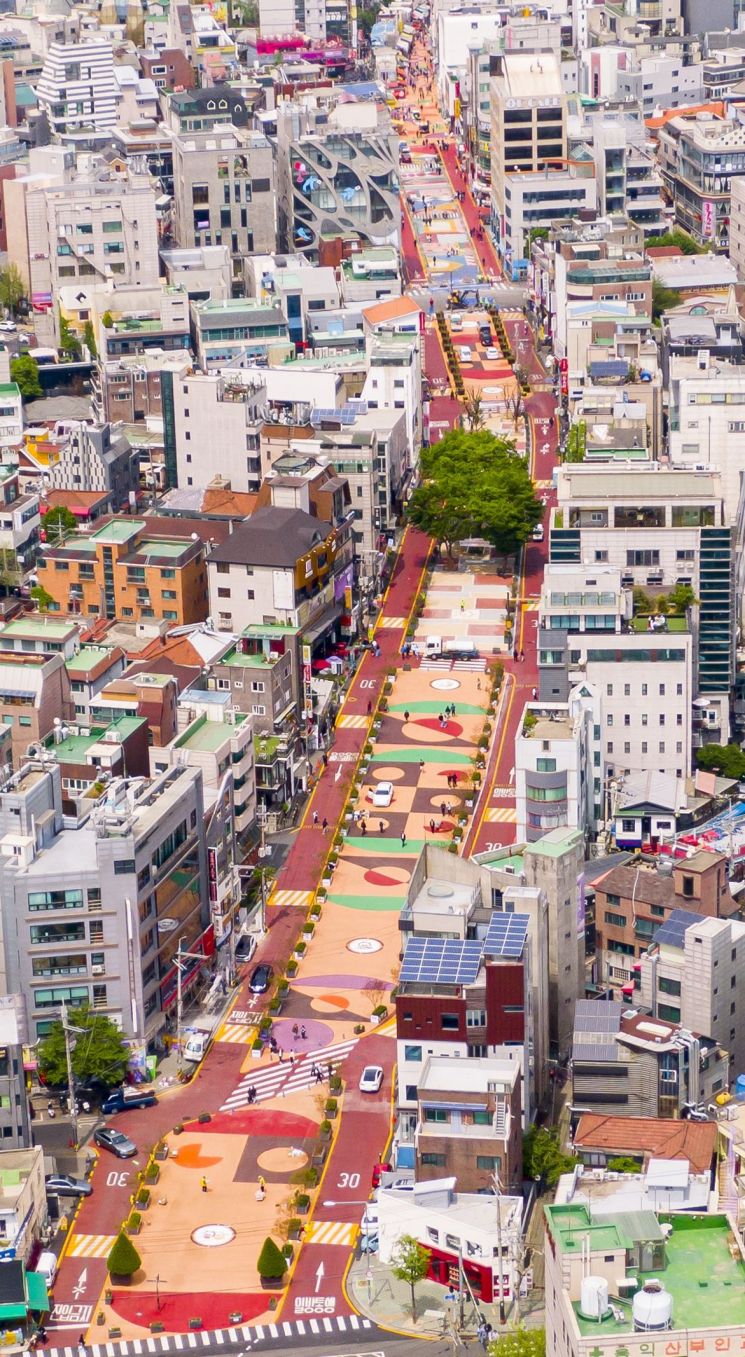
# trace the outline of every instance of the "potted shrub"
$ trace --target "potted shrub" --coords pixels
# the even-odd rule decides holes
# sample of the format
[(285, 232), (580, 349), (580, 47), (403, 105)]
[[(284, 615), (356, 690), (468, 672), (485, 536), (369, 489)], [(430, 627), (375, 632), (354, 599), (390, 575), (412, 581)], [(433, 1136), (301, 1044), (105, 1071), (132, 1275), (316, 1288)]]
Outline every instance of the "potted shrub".
[(295, 958), (291, 958), (288, 962), (286, 968), (287, 975), (292, 978), (296, 975), (298, 967), (298, 963)]
[(140, 1212), (132, 1209), (126, 1223), (126, 1232), (127, 1236), (136, 1236), (140, 1232), (142, 1224), (142, 1217)]
[(330, 1093), (335, 1094), (341, 1093), (343, 1085), (341, 1076), (337, 1074), (333, 1074), (329, 1082)]
[(161, 1162), (166, 1160), (168, 1156), (168, 1147), (162, 1139), (156, 1143), (153, 1151), (153, 1155), (156, 1160)]
[(299, 1217), (291, 1217), (288, 1222), (287, 1227), (288, 1238), (294, 1240), (299, 1240), (302, 1227), (302, 1222)]
[(303, 935), (306, 940), (306, 942), (313, 937), (315, 929), (315, 923), (312, 919), (307, 919), (304, 924), (303, 929)]
[(320, 904), (316, 900), (309, 910), (311, 917), (318, 919), (321, 914), (321, 908)]
[(372, 1010), (372, 1017), (379, 1021), (387, 1015), (388, 1010), (387, 1005), (380, 1003)]
[(310, 1206), (310, 1198), (308, 1194), (304, 1192), (301, 1192), (296, 1195), (295, 1202), (295, 1209), (300, 1217), (307, 1214)]
[(294, 1254), (294, 1249), (292, 1243), (286, 1242), (282, 1248), (282, 1252), (288, 1264), (292, 1261)]
[(113, 1285), (128, 1285), (141, 1266), (141, 1257), (123, 1229), (121, 1229), (107, 1258), (107, 1267)]
[(277, 996), (281, 999), (285, 998), (290, 988), (288, 980), (283, 976), (279, 981), (277, 987)]
[(328, 1119), (324, 1119), (319, 1126), (319, 1136), (323, 1137), (329, 1139), (332, 1131), (331, 1123)]
[(324, 1110), (327, 1118), (333, 1119), (336, 1117), (338, 1109), (338, 1100), (334, 1097), (330, 1097), (326, 1099)]
[(256, 1035), (251, 1047), (251, 1057), (256, 1059), (260, 1058), (263, 1051), (263, 1044), (260, 1038)]
[(269, 1009), (269, 1013), (273, 1019), (279, 1016), (282, 1010), (283, 1004), (282, 997), (277, 993), (270, 1002)]
[(136, 1194), (135, 1203), (139, 1210), (146, 1210), (150, 1204), (151, 1195), (150, 1188), (143, 1185), (138, 1190)]
[(148, 1184), (153, 1185), (157, 1184), (160, 1176), (160, 1169), (158, 1164), (151, 1161), (147, 1166), (145, 1172), (145, 1179)]
[(259, 1255), (257, 1263), (257, 1269), (263, 1289), (275, 1289), (281, 1286), (286, 1269), (286, 1258), (272, 1238), (268, 1236), (265, 1240)]

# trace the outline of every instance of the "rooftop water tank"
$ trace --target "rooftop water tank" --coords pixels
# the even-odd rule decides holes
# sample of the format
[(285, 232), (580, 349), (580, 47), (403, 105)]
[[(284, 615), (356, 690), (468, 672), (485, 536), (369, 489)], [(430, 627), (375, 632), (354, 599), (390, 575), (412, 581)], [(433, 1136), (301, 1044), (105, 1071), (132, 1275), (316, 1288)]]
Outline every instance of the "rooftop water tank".
[(745, 1098), (745, 1075), (738, 1075), (735, 1082), (735, 1097), (739, 1099)]
[(582, 1279), (580, 1303), (580, 1312), (583, 1318), (599, 1322), (609, 1313), (608, 1284), (605, 1278), (591, 1275)]
[(649, 1279), (633, 1298), (632, 1305), (635, 1332), (648, 1332), (663, 1331), (669, 1329), (672, 1323), (672, 1297), (659, 1281)]

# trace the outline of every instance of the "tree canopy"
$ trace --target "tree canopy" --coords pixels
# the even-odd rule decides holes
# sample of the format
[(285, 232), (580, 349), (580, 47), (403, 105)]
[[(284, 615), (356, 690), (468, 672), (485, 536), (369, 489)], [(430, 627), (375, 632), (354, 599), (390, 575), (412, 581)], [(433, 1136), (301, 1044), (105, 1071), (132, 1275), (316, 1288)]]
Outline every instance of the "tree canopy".
[(416, 1320), (416, 1284), (426, 1277), (429, 1267), (431, 1252), (410, 1235), (403, 1235), (397, 1243), (392, 1262), (393, 1275), (410, 1286), (412, 1319)]
[(562, 1151), (558, 1133), (555, 1129), (532, 1125), (523, 1138), (523, 1171), (525, 1178), (540, 1180), (541, 1187), (551, 1187), (555, 1185), (562, 1174), (570, 1172), (577, 1162), (576, 1158)]
[(704, 247), (698, 245), (688, 233), (681, 228), (677, 227), (661, 235), (648, 237), (646, 241), (646, 248), (675, 246), (685, 255), (697, 255), (705, 252)]
[[(87, 1005), (68, 1010), (69, 1025), (80, 1030), (73, 1033), (72, 1067), (75, 1077), (80, 1080), (96, 1077), (111, 1085), (119, 1083), (125, 1075), (128, 1057), (128, 1051), (118, 1027), (104, 1014), (96, 1013)], [(46, 1082), (53, 1086), (65, 1084), (67, 1077), (64, 1036), (62, 1022), (57, 1020), (39, 1046), (38, 1063)]]
[(35, 359), (28, 353), (23, 353), (10, 360), (10, 372), (11, 380), (17, 384), (24, 401), (40, 398), (43, 394), (39, 376), (39, 367)]
[(110, 1251), (107, 1260), (107, 1267), (110, 1275), (125, 1277), (131, 1277), (141, 1267), (141, 1259), (138, 1252), (125, 1232), (121, 1230)]
[(483, 430), (469, 432), (454, 430), (421, 453), (421, 483), (413, 493), (408, 508), (409, 521), (445, 545), (450, 555), (455, 543), (470, 537), (480, 537), (489, 542), (502, 554), (512, 553), (526, 542), (542, 517), (543, 509), (535, 493), (526, 462), (510, 444)]
[(42, 516), (41, 525), (46, 535), (47, 541), (56, 545), (72, 532), (76, 531), (78, 527), (78, 521), (72, 511), (62, 504), (52, 508)]
[(80, 341), (74, 332), (69, 322), (60, 311), (59, 316), (60, 348), (66, 361), (76, 361), (80, 359), (82, 354), (82, 347)]
[(745, 778), (745, 752), (736, 744), (731, 743), (725, 746), (717, 744), (708, 744), (697, 750), (697, 763), (699, 768), (706, 770), (718, 772), (723, 778), (740, 779)]
[(489, 1344), (488, 1351), (490, 1357), (546, 1357), (546, 1340), (545, 1329), (528, 1329), (521, 1325), (515, 1329), (506, 1331)]
[(287, 1265), (287, 1260), (271, 1236), (267, 1236), (261, 1249), (257, 1263), (257, 1270), (261, 1279), (280, 1278), (284, 1275)]
[(10, 263), (0, 271), (0, 304), (13, 314), (15, 314), (26, 294), (26, 288), (18, 267), (14, 263)]
[(655, 324), (659, 324), (661, 316), (666, 312), (680, 305), (682, 299), (679, 291), (669, 287), (656, 278), (652, 280), (652, 319)]

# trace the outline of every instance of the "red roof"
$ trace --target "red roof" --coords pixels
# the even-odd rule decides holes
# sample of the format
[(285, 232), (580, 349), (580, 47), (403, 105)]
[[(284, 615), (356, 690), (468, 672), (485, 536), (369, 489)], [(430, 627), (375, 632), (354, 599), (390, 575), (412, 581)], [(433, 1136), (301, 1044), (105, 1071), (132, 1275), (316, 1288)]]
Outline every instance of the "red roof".
[(710, 1169), (716, 1146), (717, 1126), (712, 1122), (698, 1123), (684, 1120), (625, 1117), (585, 1113), (580, 1118), (574, 1137), (574, 1149), (579, 1152), (606, 1152), (613, 1155), (640, 1155), (645, 1158), (685, 1159), (690, 1162), (692, 1173), (702, 1173)]

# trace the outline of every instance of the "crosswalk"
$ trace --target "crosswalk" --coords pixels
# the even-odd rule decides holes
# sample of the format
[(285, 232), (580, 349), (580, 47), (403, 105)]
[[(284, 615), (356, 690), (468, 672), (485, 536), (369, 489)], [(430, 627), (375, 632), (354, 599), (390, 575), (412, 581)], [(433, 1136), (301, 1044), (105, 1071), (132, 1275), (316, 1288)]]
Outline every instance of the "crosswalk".
[(490, 823), (515, 823), (517, 819), (517, 815), (515, 807), (505, 807), (503, 808), (489, 808), (486, 813), (485, 820)]
[(314, 1220), (304, 1236), (305, 1242), (311, 1242), (317, 1244), (353, 1246), (359, 1231), (359, 1226), (353, 1223)]
[(277, 889), (271, 895), (269, 903), (276, 907), (295, 907), (307, 909), (312, 904), (314, 897), (314, 892), (310, 891), (282, 889)]
[(336, 723), (337, 727), (348, 729), (365, 729), (369, 722), (369, 718), (364, 715), (349, 715), (343, 714), (338, 717)]
[(485, 657), (477, 656), (471, 659), (458, 659), (453, 662), (453, 670), (458, 671), (477, 671), (484, 672), (488, 666)]
[(256, 1089), (255, 1103), (312, 1088), (318, 1082), (313, 1071), (314, 1065), (321, 1067), (325, 1076), (329, 1062), (336, 1068), (357, 1044), (357, 1037), (326, 1047), (320, 1052), (310, 1052), (291, 1064), (287, 1061), (262, 1067), (245, 1075), (219, 1110), (225, 1112), (232, 1111), (249, 1105), (249, 1089)]
[(240, 1023), (225, 1022), (216, 1034), (215, 1041), (230, 1044), (248, 1045), (253, 1041), (256, 1029), (254, 1026), (250, 1026)]
[(397, 629), (403, 629), (406, 624), (406, 618), (398, 617), (383, 616), (379, 625), (384, 628)]
[[(296, 1308), (302, 1304), (305, 1317), (252, 1326), (242, 1325), (213, 1330), (202, 1330), (171, 1334), (160, 1334), (149, 1337), (88, 1344), (86, 1350), (87, 1357), (159, 1357), (163, 1354), (191, 1353), (197, 1351), (234, 1349), (241, 1352), (266, 1347), (280, 1347), (285, 1351), (291, 1342), (301, 1339), (312, 1345), (316, 1339), (324, 1342), (331, 1336), (341, 1335), (352, 1338), (356, 1335), (368, 1334), (375, 1327), (370, 1319), (350, 1313), (343, 1315), (326, 1315), (322, 1314), (324, 1298), (307, 1297), (296, 1300)], [(80, 1357), (78, 1345), (45, 1349), (45, 1357)], [(317, 1298), (319, 1302), (316, 1318), (312, 1312)]]
[(108, 1256), (114, 1244), (116, 1236), (102, 1235), (96, 1235), (74, 1234), (67, 1249), (68, 1256), (84, 1258), (104, 1258)]
[(451, 660), (443, 657), (431, 657), (423, 659), (420, 665), (421, 670), (431, 671), (438, 670), (442, 671), (444, 670), (449, 672), (451, 668)]

